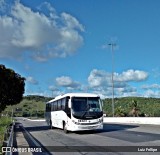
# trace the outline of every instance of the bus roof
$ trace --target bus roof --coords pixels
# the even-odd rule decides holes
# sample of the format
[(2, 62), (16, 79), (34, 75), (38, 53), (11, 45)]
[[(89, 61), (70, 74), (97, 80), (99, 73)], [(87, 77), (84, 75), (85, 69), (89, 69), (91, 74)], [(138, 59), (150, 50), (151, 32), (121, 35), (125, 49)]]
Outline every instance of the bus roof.
[(49, 101), (47, 103), (55, 101), (63, 98), (68, 96), (71, 97), (99, 97), (99, 95), (90, 93), (68, 93), (60, 95)]

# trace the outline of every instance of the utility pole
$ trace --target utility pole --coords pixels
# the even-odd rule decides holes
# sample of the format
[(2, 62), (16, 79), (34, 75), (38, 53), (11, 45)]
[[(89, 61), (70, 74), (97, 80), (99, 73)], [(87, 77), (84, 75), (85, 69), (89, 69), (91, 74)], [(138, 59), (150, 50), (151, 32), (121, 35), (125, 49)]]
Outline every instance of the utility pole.
[(115, 109), (114, 108), (114, 47), (117, 45), (114, 43), (110, 43), (107, 45), (111, 46), (112, 62), (112, 74), (111, 78), (112, 84), (112, 114), (114, 118)]

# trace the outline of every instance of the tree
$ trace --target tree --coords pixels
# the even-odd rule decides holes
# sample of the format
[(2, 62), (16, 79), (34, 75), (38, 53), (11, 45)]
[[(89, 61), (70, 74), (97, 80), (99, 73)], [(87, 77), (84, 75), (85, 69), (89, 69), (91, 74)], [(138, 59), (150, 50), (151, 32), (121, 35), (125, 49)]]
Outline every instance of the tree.
[(24, 92), (25, 80), (25, 78), (20, 76), (18, 73), (16, 73), (11, 69), (6, 68), (4, 65), (0, 65), (0, 113), (5, 109), (7, 105), (14, 105), (18, 103), (22, 100)]
[(115, 116), (118, 117), (125, 117), (127, 115), (124, 109), (120, 106), (118, 106), (115, 110)]
[(138, 117), (139, 116), (138, 113), (139, 109), (138, 108), (138, 104), (136, 100), (132, 100), (132, 107), (133, 107), (129, 114), (131, 116)]

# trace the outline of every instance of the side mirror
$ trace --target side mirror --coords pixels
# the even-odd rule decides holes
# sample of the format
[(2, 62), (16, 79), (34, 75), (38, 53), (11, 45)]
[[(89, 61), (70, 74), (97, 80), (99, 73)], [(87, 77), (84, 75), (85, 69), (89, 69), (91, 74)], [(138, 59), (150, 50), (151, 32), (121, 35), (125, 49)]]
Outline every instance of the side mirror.
[(103, 100), (100, 100), (102, 108), (103, 108)]

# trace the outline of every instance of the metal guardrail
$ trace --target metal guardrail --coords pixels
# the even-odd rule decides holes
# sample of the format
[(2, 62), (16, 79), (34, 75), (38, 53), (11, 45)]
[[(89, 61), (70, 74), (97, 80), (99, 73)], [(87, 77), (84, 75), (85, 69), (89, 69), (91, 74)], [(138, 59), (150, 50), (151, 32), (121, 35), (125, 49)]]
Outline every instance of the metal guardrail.
[(4, 139), (2, 147), (2, 154), (5, 155), (12, 155), (12, 153), (11, 149), (13, 145), (13, 139), (14, 131), (14, 127), (15, 123), (14, 122), (10, 124), (5, 133), (4, 138)]

